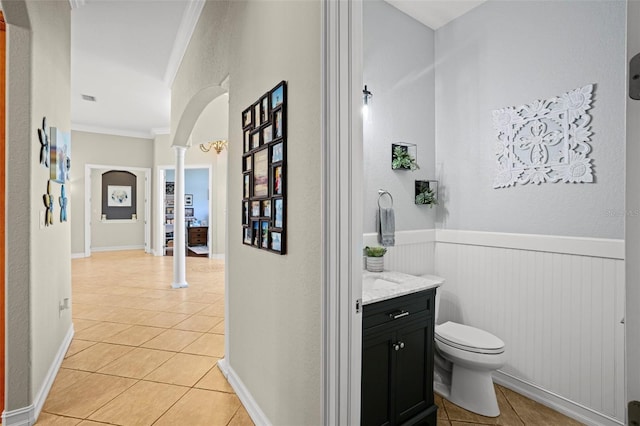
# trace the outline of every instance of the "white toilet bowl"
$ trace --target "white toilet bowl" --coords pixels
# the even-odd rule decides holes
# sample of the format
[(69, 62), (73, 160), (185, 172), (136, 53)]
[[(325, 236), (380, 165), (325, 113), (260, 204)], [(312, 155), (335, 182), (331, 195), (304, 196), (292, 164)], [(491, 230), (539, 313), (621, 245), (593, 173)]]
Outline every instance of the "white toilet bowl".
[(505, 344), (501, 339), (483, 330), (449, 321), (435, 327), (436, 354), (451, 362), (451, 369), (442, 368), (442, 362), (436, 369), (436, 376), (444, 377), (443, 381), (435, 384), (435, 390), (451, 402), (467, 410), (489, 417), (495, 417), (500, 414), (492, 378), (492, 372), (506, 363)]

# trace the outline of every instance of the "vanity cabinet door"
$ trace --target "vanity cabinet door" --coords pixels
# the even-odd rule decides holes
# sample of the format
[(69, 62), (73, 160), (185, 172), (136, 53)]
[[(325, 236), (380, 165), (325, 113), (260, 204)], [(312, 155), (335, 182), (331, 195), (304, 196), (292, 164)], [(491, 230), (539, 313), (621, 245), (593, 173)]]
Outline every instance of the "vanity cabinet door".
[(396, 335), (397, 343), (401, 347), (397, 352), (397, 357), (395, 365), (395, 399), (396, 423), (401, 424), (433, 406), (434, 402), (433, 391), (433, 344), (433, 336), (432, 327), (425, 317), (423, 321), (413, 323), (398, 330)]
[(392, 356), (391, 348), (394, 334), (388, 332), (384, 333), (365, 333), (362, 350), (362, 376), (361, 399), (361, 425), (373, 426), (394, 424), (391, 403), (392, 376), (391, 372)]

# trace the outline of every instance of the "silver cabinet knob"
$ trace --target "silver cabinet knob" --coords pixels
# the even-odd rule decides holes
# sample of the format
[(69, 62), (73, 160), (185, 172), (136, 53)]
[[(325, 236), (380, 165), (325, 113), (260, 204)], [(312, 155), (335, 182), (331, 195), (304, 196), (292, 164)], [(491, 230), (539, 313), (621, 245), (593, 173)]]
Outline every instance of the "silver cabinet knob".
[(404, 342), (399, 342), (399, 345), (400, 349), (403, 349), (405, 346)]
[(393, 346), (395, 351), (399, 351), (400, 347), (398, 344), (394, 344)]

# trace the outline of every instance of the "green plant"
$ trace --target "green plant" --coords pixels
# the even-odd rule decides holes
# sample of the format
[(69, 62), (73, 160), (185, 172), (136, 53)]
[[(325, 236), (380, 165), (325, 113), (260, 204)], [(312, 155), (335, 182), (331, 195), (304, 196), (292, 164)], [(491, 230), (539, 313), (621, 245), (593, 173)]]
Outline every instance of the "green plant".
[(365, 248), (365, 252), (367, 257), (382, 257), (387, 252), (387, 248), (377, 246), (373, 247), (366, 246)]
[(431, 207), (438, 204), (436, 197), (435, 191), (431, 190), (427, 182), (418, 182), (417, 185), (417, 194), (415, 198), (415, 203), (422, 205), (428, 205)]
[(392, 161), (392, 169), (406, 169), (415, 170), (419, 169), (419, 165), (417, 164), (416, 160), (408, 151), (406, 147), (400, 146), (395, 146), (393, 150)]

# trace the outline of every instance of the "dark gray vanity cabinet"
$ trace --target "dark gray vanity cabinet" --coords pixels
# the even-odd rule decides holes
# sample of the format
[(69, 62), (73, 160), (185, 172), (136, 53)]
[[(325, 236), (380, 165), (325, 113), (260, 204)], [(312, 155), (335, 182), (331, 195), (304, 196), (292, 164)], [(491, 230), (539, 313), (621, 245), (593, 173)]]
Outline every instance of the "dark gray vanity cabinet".
[(433, 348), (435, 288), (363, 306), (363, 321), (361, 416), (361, 424), (365, 426), (394, 425), (424, 425), (435, 426), (437, 408), (434, 403), (433, 392)]

